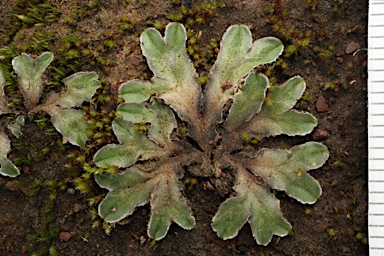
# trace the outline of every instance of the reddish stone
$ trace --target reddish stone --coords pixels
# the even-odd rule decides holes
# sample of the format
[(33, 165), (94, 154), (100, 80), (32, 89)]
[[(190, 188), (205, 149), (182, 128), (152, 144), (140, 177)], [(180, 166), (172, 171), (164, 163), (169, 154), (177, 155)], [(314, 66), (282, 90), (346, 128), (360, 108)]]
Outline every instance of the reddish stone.
[(135, 66), (139, 65), (141, 61), (140, 60), (137, 56), (131, 55), (130, 58), (130, 63)]
[(27, 250), (27, 246), (26, 245), (22, 245), (21, 250), (21, 252), (24, 256), (26, 254)]
[(316, 129), (312, 135), (312, 139), (316, 141), (318, 141), (322, 140), (327, 139), (330, 135), (327, 131), (319, 129)]
[(71, 233), (63, 231), (59, 233), (59, 239), (64, 242), (66, 242), (72, 237)]
[(317, 100), (316, 103), (316, 110), (319, 112), (323, 112), (327, 111), (329, 106), (326, 102), (325, 98), (321, 95), (320, 95)]
[(29, 175), (30, 173), (31, 175), (30, 168), (28, 166), (24, 165), (22, 167), (22, 172)]

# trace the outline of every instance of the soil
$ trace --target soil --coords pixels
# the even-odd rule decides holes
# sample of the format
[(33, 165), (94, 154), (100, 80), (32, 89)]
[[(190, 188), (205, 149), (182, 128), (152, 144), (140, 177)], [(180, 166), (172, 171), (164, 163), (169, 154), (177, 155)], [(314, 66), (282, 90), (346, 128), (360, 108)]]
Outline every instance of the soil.
[[(290, 56), (282, 56), (287, 66), (276, 66), (271, 73), (279, 83), (299, 73), (307, 82), (307, 92), (296, 108), (311, 112), (318, 120), (318, 128), (302, 140), (319, 140), (329, 147), (330, 158), (323, 167), (310, 172), (322, 185), (323, 194), (314, 205), (304, 205), (279, 192), (277, 193), (284, 216), (294, 226), (289, 235), (281, 238), (275, 236), (269, 246), (259, 246), (253, 239), (249, 225), (245, 225), (234, 239), (222, 241), (211, 228), (211, 219), (226, 196), (207, 178), (192, 177), (187, 173), (182, 182), (196, 178), (196, 184), (186, 186), (183, 192), (196, 219), (196, 227), (189, 231), (172, 224), (165, 239), (155, 242), (148, 238), (146, 230), (150, 209), (148, 205), (139, 207), (124, 226), (119, 224), (107, 236), (101, 219), (92, 215), (97, 206), (90, 204), (90, 198), (102, 198), (107, 193), (89, 179), (90, 192), (82, 193), (76, 189), (78, 179), (83, 173), (81, 165), (68, 156), (82, 154), (78, 147), (60, 144), (61, 138), (58, 134), (46, 135), (52, 127), (49, 122), (43, 128), (35, 121), (48, 116), (42, 113), (28, 118), (21, 138), (10, 136), (14, 150), (8, 155), (11, 160), (28, 159), (18, 163), (23, 174), (15, 178), (0, 177), (0, 255), (230, 255), (368, 255), (367, 236), (367, 155), (366, 68), (367, 2), (359, 0), (330, 0), (326, 1), (308, 0), (278, 0), (272, 1), (250, 0), (230, 0), (210, 14), (204, 13), (202, 23), (196, 22), (189, 27), (199, 36), (197, 43), (206, 56), (199, 61), (198, 73), (205, 76), (213, 63), (208, 50), (212, 38), (218, 42), (231, 24), (245, 24), (249, 26), (255, 39), (267, 36), (279, 37), (286, 45), (295, 44), (306, 38), (310, 39), (308, 46), (301, 46)], [(157, 22), (165, 26), (172, 18), (170, 14), (181, 13), (181, 4), (192, 10), (210, 1), (201, 0), (191, 1), (152, 0), (104, 1), (30, 1), (34, 6), (49, 2), (61, 11), (55, 20), (36, 25), (20, 21), (14, 14), (27, 14), (25, 1), (1, 0), (0, 5), (0, 47), (9, 46), (19, 53), (26, 51), (35, 57), (42, 53), (31, 46), (22, 48), (26, 42), (32, 42), (37, 31), (53, 33), (54, 37), (42, 51), (49, 50), (72, 66), (72, 70), (65, 65), (66, 75), (80, 71), (96, 71), (102, 78), (103, 86), (112, 99), (116, 99), (116, 91), (121, 83), (135, 78), (148, 79), (151, 75), (139, 46), (139, 35), (146, 28)], [(70, 47), (81, 53), (87, 48), (94, 54), (93, 58), (82, 56), (73, 58), (65, 57), (68, 49), (61, 50), (68, 35), (76, 35), (80, 40), (80, 46), (73, 43)], [(86, 152), (87, 162), (91, 162), (93, 154), (105, 141)], [(102, 104), (101, 109), (113, 110), (116, 102)], [(121, 24), (128, 24), (136, 20), (134, 27), (121, 31)], [(196, 12), (184, 16), (181, 22), (186, 23), (188, 18), (196, 19)], [(274, 145), (280, 145), (285, 137), (273, 138)], [(44, 78), (48, 81), (54, 79), (51, 69)], [(115, 43), (110, 47), (104, 40), (110, 40)], [(11, 32), (9, 24), (16, 28)], [(268, 72), (268, 66), (260, 70)], [(52, 65), (63, 65), (56, 61)]]

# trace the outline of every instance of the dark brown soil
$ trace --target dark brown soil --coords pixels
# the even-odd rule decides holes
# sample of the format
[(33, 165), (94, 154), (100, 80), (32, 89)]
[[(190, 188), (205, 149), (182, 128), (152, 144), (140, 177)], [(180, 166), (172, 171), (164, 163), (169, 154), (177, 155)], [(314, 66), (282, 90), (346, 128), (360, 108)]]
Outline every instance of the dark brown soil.
[[(43, 114), (27, 118), (23, 136), (18, 139), (12, 136), (13, 150), (9, 155), (10, 159), (27, 158), (31, 160), (18, 165), (24, 171), (15, 179), (0, 177), (0, 255), (49, 255), (49, 248), (52, 255), (302, 255), (368, 255), (367, 236), (367, 205), (366, 50), (355, 51), (366, 47), (367, 23), (367, 2), (359, 0), (331, 0), (327, 1), (307, 0), (278, 0), (272, 1), (250, 0), (225, 0), (225, 7), (216, 9), (213, 15), (204, 15), (204, 23), (195, 23), (190, 27), (201, 36), (197, 43), (206, 53), (211, 39), (220, 40), (227, 27), (233, 24), (245, 24), (250, 27), (255, 39), (267, 36), (279, 37), (286, 45), (293, 44), (303, 38), (306, 31), (311, 30), (309, 46), (301, 47), (290, 57), (282, 57), (289, 66), (284, 69), (276, 67), (272, 74), (280, 82), (296, 74), (303, 76), (307, 84), (307, 98), (302, 100), (296, 107), (310, 112), (318, 118), (318, 130), (304, 139), (321, 140), (330, 149), (330, 158), (323, 167), (310, 173), (321, 183), (323, 194), (315, 205), (303, 205), (280, 192), (276, 195), (281, 201), (282, 212), (294, 227), (288, 237), (275, 237), (268, 246), (258, 246), (252, 236), (249, 225), (245, 225), (236, 238), (224, 241), (217, 237), (210, 225), (212, 218), (225, 197), (212, 186), (209, 179), (198, 178), (196, 184), (186, 187), (184, 193), (196, 219), (196, 227), (189, 232), (173, 224), (164, 240), (154, 242), (148, 238), (146, 228), (149, 217), (149, 206), (139, 207), (126, 225), (116, 225), (109, 236), (105, 233), (100, 218), (93, 219), (88, 199), (107, 193), (90, 182), (91, 192), (83, 194), (76, 190), (74, 180), (82, 174), (81, 165), (69, 169), (64, 166), (75, 162), (66, 155), (79, 152), (78, 148), (71, 146), (60, 147), (60, 135), (45, 135), (51, 125), (40, 128), (34, 120), (44, 118)], [(78, 58), (79, 63), (67, 62), (76, 66), (76, 71), (95, 71), (105, 79), (103, 83), (108, 92), (115, 98), (118, 86), (123, 82), (136, 78), (151, 77), (138, 45), (139, 35), (153, 21), (165, 25), (170, 21), (169, 14), (180, 13), (181, 7), (170, 0), (155, 0), (101, 1), (94, 9), (86, 5), (96, 1), (48, 1), (62, 12), (55, 21), (45, 23), (41, 26), (21, 25), (7, 40), (5, 36), (8, 32), (0, 32), (0, 47), (9, 46), (19, 50), (18, 46), (31, 39), (37, 30), (55, 33), (56, 39), (49, 41), (49, 49), (57, 56), (62, 56), (63, 37), (73, 34), (79, 37), (83, 45), (73, 47), (82, 53), (83, 47), (91, 50), (96, 57), (102, 56), (106, 64), (89, 61), (89, 58)], [(0, 4), (0, 29), (8, 30), (7, 24), (15, 22), (14, 13), (19, 1), (3, 0)], [(200, 75), (207, 74), (212, 63), (206, 56), (197, 68)], [(135, 28), (119, 32), (124, 15), (129, 21), (136, 20)], [(182, 0), (187, 8), (192, 9), (210, 1), (200, 0), (194, 1)], [(110, 49), (104, 44), (103, 40), (113, 40), (114, 44)], [(116, 106), (112, 103), (103, 105), (105, 109), (112, 109)], [(92, 160), (93, 152), (87, 152), (87, 162)], [(83, 8), (86, 13), (81, 13), (74, 17), (74, 13)], [(50, 185), (47, 181), (63, 182), (58, 185)], [(29, 53), (36, 56), (41, 53), (32, 49)], [(93, 221), (99, 221), (99, 227), (92, 228)], [(288, 32), (293, 26), (298, 33)], [(45, 1), (30, 1), (37, 5)], [(50, 153), (40, 154), (48, 148)], [(49, 72), (46, 80), (52, 79)], [(97, 50), (100, 45), (105, 51)]]

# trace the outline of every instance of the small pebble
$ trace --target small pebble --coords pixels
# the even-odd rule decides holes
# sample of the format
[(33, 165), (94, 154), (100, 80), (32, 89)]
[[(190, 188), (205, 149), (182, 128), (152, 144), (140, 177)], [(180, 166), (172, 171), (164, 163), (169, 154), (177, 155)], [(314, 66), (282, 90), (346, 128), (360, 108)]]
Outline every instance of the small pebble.
[(329, 105), (327, 104), (325, 99), (324, 96), (320, 95), (317, 100), (316, 103), (316, 110), (319, 112), (324, 112), (328, 110)]
[(24, 256), (26, 254), (27, 250), (27, 246), (26, 245), (22, 245), (21, 250), (21, 252)]
[(139, 65), (140, 64), (140, 60), (137, 56), (131, 55), (129, 59), (130, 59), (130, 63), (135, 66)]
[(147, 239), (143, 236), (140, 236), (140, 244), (142, 247), (145, 243)]
[(31, 174), (30, 169), (28, 166), (24, 165), (23, 164), (22, 169), (23, 173), (28, 174), (28, 175)]
[(312, 139), (316, 141), (320, 141), (328, 138), (330, 135), (327, 131), (319, 129), (316, 129), (312, 135)]
[(12, 191), (16, 188), (15, 187), (12, 181), (8, 181), (5, 183), (5, 187), (10, 190)]
[(76, 213), (86, 208), (87, 207), (83, 207), (83, 205), (75, 203), (74, 206), (73, 212), (74, 211)]
[(71, 188), (68, 188), (67, 191), (67, 193), (72, 195), (75, 194), (75, 189)]
[(66, 242), (72, 237), (71, 233), (63, 231), (59, 233), (59, 239), (64, 242)]
[(354, 42), (350, 42), (347, 46), (345, 52), (347, 53), (345, 54), (350, 54), (354, 52), (359, 49), (360, 49), (360, 45), (358, 43)]

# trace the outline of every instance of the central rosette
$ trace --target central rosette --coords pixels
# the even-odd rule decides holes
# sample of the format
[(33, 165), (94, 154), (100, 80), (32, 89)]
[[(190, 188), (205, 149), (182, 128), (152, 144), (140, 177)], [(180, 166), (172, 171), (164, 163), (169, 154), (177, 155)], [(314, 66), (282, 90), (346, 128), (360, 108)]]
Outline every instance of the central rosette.
[(305, 81), (297, 75), (280, 86), (270, 86), (267, 76), (252, 71), (257, 66), (275, 61), (284, 49), (281, 41), (272, 37), (262, 38), (252, 43), (252, 37), (248, 27), (241, 25), (231, 26), (224, 35), (216, 62), (212, 68), (204, 92), (198, 81), (198, 76), (185, 50), (186, 30), (180, 23), (170, 23), (166, 28), (164, 37), (155, 29), (151, 28), (144, 31), (140, 39), (143, 53), (154, 76), (150, 81), (131, 80), (119, 87), (119, 95), (125, 102), (117, 107), (117, 117), (113, 122), (113, 130), (119, 143), (106, 145), (95, 154), (93, 162), (100, 167), (116, 166), (127, 169), (116, 175), (98, 174), (95, 179), (100, 186), (109, 190), (108, 196), (99, 204), (99, 215), (108, 222), (117, 222), (129, 215), (139, 206), (150, 202), (152, 211), (148, 229), (149, 236), (158, 240), (165, 236), (171, 223), (174, 222), (186, 229), (194, 228), (195, 220), (182, 193), (182, 185), (179, 181), (187, 170), (196, 176), (220, 177), (223, 169), (231, 170), (235, 179), (234, 196), (226, 200), (213, 218), (212, 227), (223, 239), (233, 238), (247, 221), (250, 225), (257, 243), (265, 245), (269, 243), (273, 234), (284, 236), (292, 228), (281, 213), (278, 201), (269, 189), (283, 190), (290, 196), (304, 203), (314, 203), (321, 194), (321, 188), (318, 182), (308, 174), (308, 170), (321, 167), (328, 157), (328, 149), (320, 143), (310, 142), (285, 150), (261, 149), (253, 153), (243, 151), (243, 142), (284, 134), (292, 136), (309, 134), (317, 124), (316, 118), (310, 114), (291, 109), (305, 91)]

